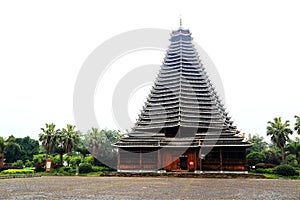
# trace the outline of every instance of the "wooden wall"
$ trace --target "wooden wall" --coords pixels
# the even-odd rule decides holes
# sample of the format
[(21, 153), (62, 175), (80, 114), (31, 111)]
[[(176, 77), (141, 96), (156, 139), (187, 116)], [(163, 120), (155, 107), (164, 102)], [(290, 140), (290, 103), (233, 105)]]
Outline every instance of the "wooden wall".
[[(163, 169), (167, 171), (193, 171), (197, 170), (206, 171), (246, 171), (246, 159), (245, 148), (215, 148), (203, 159), (199, 159), (199, 148), (191, 148), (187, 150), (183, 148), (165, 148), (161, 149), (149, 148), (130, 148), (126, 149), (119, 149), (119, 155), (118, 168), (122, 170), (158, 170)], [(180, 156), (187, 156), (187, 169), (185, 170), (181, 169), (180, 164)]]

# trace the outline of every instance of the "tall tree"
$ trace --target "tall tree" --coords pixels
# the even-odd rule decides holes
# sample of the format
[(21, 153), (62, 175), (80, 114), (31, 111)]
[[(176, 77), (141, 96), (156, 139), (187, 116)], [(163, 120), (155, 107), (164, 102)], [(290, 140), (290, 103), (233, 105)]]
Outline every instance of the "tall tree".
[(54, 141), (54, 146), (53, 148), (55, 153), (58, 153), (60, 158), (59, 161), (61, 166), (63, 163), (63, 154), (66, 152), (65, 147), (65, 142), (66, 138), (65, 138), (66, 136), (64, 131), (56, 131), (55, 135), (54, 136), (53, 143)]
[(116, 150), (111, 144), (118, 142), (120, 139), (120, 131), (103, 129), (101, 131), (97, 128), (92, 128), (92, 129), (88, 131), (84, 138), (84, 143), (88, 150), (90, 151), (94, 158), (93, 162), (99, 164), (103, 165), (114, 166), (116, 165), (117, 157), (117, 152)]
[(37, 140), (33, 139), (28, 136), (27, 136), (23, 138), (16, 138), (16, 145), (17, 143), (20, 147), (21, 151), (21, 157), (20, 157), (16, 160), (22, 160), (25, 164), (26, 160), (32, 160), (34, 155), (38, 154), (39, 152), (39, 142)]
[(79, 131), (77, 129), (76, 131), (76, 126), (74, 125), (67, 124), (67, 127), (62, 129), (62, 132), (65, 134), (64, 139), (64, 143), (65, 149), (67, 153), (68, 157), (68, 166), (70, 162), (70, 154), (72, 150), (72, 149), (76, 147), (80, 140), (80, 135), (81, 135)]
[(294, 127), (294, 130), (298, 133), (296, 134), (300, 135), (300, 117), (299, 116), (295, 116), (296, 120)]
[(267, 149), (268, 145), (267, 147), (267, 142), (264, 141), (264, 137), (257, 134), (252, 136), (253, 135), (249, 134), (248, 142), (249, 142), (253, 143), (252, 147), (251, 147), (247, 149), (247, 153), (256, 152), (263, 152)]
[(1, 135), (0, 138), (0, 167), (4, 165), (5, 157), (5, 152), (6, 148), (10, 145), (15, 144), (15, 138), (12, 134), (11, 137), (10, 135), (6, 141)]
[(284, 122), (282, 122), (281, 117), (275, 117), (273, 121), (269, 121), (268, 123), (267, 130), (267, 135), (271, 136), (271, 141), (277, 145), (281, 150), (282, 163), (285, 159), (285, 152), (284, 148), (287, 141), (289, 141), (289, 135), (293, 133), (291, 129), (290, 130), (290, 125), (288, 120)]
[(60, 130), (58, 129), (57, 131), (55, 128), (55, 124), (51, 123), (52, 124), (47, 124), (46, 122), (45, 127), (46, 128), (41, 128), (42, 133), (39, 134), (39, 141), (42, 142), (42, 146), (45, 148), (46, 152), (46, 159), (48, 158), (48, 154), (52, 151), (53, 147), (55, 144), (55, 136)]
[(1, 168), (4, 164), (4, 156), (5, 148), (7, 147), (7, 143), (3, 137), (1, 135), (0, 137), (0, 166)]

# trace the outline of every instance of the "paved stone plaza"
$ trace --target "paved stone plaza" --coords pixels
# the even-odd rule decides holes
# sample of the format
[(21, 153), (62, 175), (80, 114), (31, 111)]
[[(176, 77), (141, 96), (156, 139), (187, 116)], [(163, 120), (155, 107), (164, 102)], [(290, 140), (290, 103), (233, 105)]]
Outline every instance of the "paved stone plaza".
[(39, 177), (35, 178), (0, 179), (0, 199), (265, 199), (300, 199), (300, 180), (250, 179), (213, 179), (181, 178), (137, 177)]

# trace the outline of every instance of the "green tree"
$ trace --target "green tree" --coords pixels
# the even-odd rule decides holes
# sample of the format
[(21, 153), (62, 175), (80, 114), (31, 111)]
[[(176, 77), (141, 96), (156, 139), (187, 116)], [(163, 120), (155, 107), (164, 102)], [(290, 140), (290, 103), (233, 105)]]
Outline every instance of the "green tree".
[[(1, 135), (0, 138), (0, 167), (4, 165), (5, 157), (5, 151), (7, 147), (11, 145), (15, 145), (15, 138), (12, 134), (11, 137), (10, 135), (6, 141)], [(18, 146), (17, 144), (16, 146)]]
[(276, 145), (272, 144), (269, 147), (264, 153), (266, 156), (265, 162), (267, 163), (276, 164), (274, 165), (279, 165), (281, 162), (281, 149), (279, 149)]
[(4, 138), (1, 136), (0, 137), (0, 166), (1, 168), (4, 164), (4, 159), (5, 149), (7, 146), (8, 145)]
[(15, 139), (15, 143), (8, 145), (5, 151), (6, 159), (7, 162), (10, 163), (16, 162), (18, 160), (22, 160), (24, 164), (26, 161), (27, 160), (32, 160), (34, 155), (39, 153), (39, 142), (36, 140), (32, 139), (28, 136), (27, 136), (23, 138), (17, 138)]
[(291, 134), (293, 133), (291, 129), (289, 128), (290, 126), (289, 121), (283, 122), (281, 121), (281, 117), (275, 117), (273, 121), (269, 121), (268, 123), (267, 130), (267, 135), (271, 136), (271, 141), (277, 145), (281, 150), (282, 163), (285, 159), (285, 150), (284, 150), (286, 142), (289, 141), (289, 134)]
[(33, 154), (34, 155), (39, 153), (39, 142), (37, 140), (33, 139), (28, 136), (27, 136), (23, 138), (16, 138), (16, 143), (20, 146), (21, 152), (21, 158), (17, 158), (20, 159), (21, 159), (25, 164), (26, 160), (30, 160), (30, 162), (33, 158)]
[(46, 159), (47, 159), (49, 154), (52, 150), (54, 145), (55, 145), (54, 140), (55, 140), (55, 136), (59, 130), (60, 129), (56, 130), (55, 128), (55, 124), (51, 123), (52, 124), (47, 124), (46, 122), (45, 126), (46, 126), (45, 128), (41, 128), (42, 133), (39, 134), (39, 141), (42, 142), (42, 146), (45, 148), (46, 152)]
[(88, 131), (86, 135), (84, 137), (84, 144), (94, 157), (93, 161), (94, 165), (97, 162), (102, 165), (109, 164), (109, 166), (117, 165), (116, 164), (116, 157), (117, 153), (115, 149), (111, 144), (118, 142), (120, 139), (120, 131), (103, 129), (101, 131), (97, 128), (92, 128), (92, 129)]
[(17, 161), (18, 160), (22, 160), (22, 151), (20, 146), (15, 143), (10, 143), (10, 145), (9, 143), (5, 149), (5, 162), (8, 163), (13, 163)]
[(266, 151), (266, 150), (268, 146), (267, 147), (267, 142), (264, 141), (264, 137), (263, 136), (259, 136), (258, 134), (252, 136), (250, 133), (249, 136), (248, 142), (251, 142), (253, 144), (252, 147), (251, 147), (247, 149), (247, 153), (254, 152), (262, 152)]
[(75, 151), (80, 153), (82, 156), (84, 158), (91, 153), (89, 151), (87, 148), (84, 144), (83, 140), (80, 138), (80, 140), (76, 147), (75, 146)]
[(299, 116), (295, 116), (296, 120), (295, 124), (294, 129), (297, 133), (299, 136), (300, 134), (300, 117)]
[(289, 154), (291, 154), (295, 155), (298, 161), (300, 160), (300, 138), (296, 138), (295, 142), (294, 140), (290, 140), (288, 144), (286, 146), (286, 150), (287, 150)]
[(246, 158), (247, 158), (247, 162), (249, 166), (254, 166), (259, 163), (263, 163), (264, 162), (266, 158), (264, 154), (261, 152), (252, 152), (248, 154)]
[(70, 154), (72, 150), (72, 149), (76, 147), (80, 140), (81, 133), (77, 130), (76, 131), (76, 126), (74, 125), (67, 124), (67, 127), (62, 129), (62, 133), (63, 131), (65, 135), (64, 138), (64, 143), (65, 149), (67, 153), (68, 157), (68, 166), (70, 162)]
[(107, 139), (104, 133), (104, 132), (99, 131), (99, 129), (93, 127), (92, 129), (88, 131), (84, 138), (84, 143), (87, 148), (88, 148), (92, 155), (97, 156), (99, 153), (101, 146), (103, 146), (105, 143), (106, 145)]

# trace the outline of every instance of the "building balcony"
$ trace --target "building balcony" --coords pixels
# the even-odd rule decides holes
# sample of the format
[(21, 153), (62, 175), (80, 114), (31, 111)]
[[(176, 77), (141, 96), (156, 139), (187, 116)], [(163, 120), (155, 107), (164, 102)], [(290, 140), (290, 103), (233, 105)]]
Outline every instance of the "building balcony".
[(145, 110), (143, 111), (143, 115), (149, 115), (151, 117), (159, 115), (163, 115), (164, 116), (174, 114), (174, 113), (178, 113), (179, 111), (179, 109), (177, 108), (175, 109), (169, 109), (153, 110)]
[(174, 100), (178, 100), (179, 98), (179, 96), (175, 96), (173, 97), (167, 97), (153, 98), (149, 97), (148, 101), (151, 102), (160, 102)]
[(150, 120), (155, 119), (163, 119), (167, 118), (178, 117), (179, 115), (178, 109), (177, 111), (176, 109), (175, 113), (169, 114), (165, 114), (161, 115), (157, 114), (151, 115), (145, 115), (145, 113), (139, 116), (141, 119), (146, 119), (144, 120), (150, 119), (148, 120), (152, 119)]
[(173, 123), (178, 123), (178, 119), (179, 121), (178, 117), (175, 119), (153, 119), (146, 121), (140, 121), (136, 123), (138, 126), (141, 125), (151, 125), (149, 124), (153, 125), (158, 124)]
[(182, 44), (188, 45), (193, 44), (191, 41), (179, 40), (177, 41), (175, 41), (171, 42), (171, 45)]

